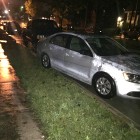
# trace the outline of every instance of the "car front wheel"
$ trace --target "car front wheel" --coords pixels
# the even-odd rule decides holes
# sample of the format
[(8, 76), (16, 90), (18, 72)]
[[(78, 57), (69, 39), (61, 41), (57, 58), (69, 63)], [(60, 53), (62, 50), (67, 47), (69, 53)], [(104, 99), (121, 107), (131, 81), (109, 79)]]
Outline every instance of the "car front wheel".
[(96, 91), (98, 95), (104, 98), (108, 98), (107, 99), (111, 98), (116, 95), (116, 88), (114, 80), (109, 76), (105, 74), (100, 74), (102, 75), (97, 75), (94, 80), (93, 84)]
[(43, 53), (41, 57), (41, 61), (44, 68), (50, 68), (50, 59), (48, 55), (44, 53)]

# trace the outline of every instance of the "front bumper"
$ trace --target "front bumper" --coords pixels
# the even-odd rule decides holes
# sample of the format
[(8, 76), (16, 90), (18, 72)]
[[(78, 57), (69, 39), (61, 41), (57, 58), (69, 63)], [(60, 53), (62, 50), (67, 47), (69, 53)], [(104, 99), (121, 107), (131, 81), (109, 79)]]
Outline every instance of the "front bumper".
[(136, 83), (134, 83), (123, 80), (123, 81), (120, 82), (119, 80), (116, 84), (117, 92), (117, 94), (120, 96), (124, 96), (122, 97), (131, 98), (140, 99), (140, 84)]

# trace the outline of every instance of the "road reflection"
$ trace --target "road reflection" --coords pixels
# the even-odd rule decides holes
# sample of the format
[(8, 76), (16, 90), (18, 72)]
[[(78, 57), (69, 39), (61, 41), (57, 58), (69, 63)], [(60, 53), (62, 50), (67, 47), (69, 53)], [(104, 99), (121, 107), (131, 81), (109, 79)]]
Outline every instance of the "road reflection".
[(11, 65), (10, 66), (9, 60), (8, 60), (6, 55), (4, 55), (4, 51), (1, 44), (0, 45), (0, 83), (3, 82), (9, 82), (17, 80), (17, 77), (15, 76), (15, 72)]
[(15, 86), (16, 82), (18, 79), (15, 74), (15, 72), (11, 65), (10, 65), (9, 61), (7, 57), (4, 53), (4, 51), (1, 44), (0, 45), (0, 114), (8, 114), (6, 113), (13, 115), (14, 115), (15, 111), (13, 111), (16, 105), (13, 102), (14, 95), (15, 91)]
[(15, 40), (17, 44), (23, 44), (23, 41), (21, 36), (17, 36), (13, 35), (11, 37)]

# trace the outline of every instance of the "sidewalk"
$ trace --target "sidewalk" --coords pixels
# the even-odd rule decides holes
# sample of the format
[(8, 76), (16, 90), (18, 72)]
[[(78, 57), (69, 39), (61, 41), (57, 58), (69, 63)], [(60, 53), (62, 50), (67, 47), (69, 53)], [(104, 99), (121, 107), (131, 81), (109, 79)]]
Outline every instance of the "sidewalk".
[[(20, 136), (20, 140), (42, 140), (45, 138), (44, 137), (39, 129), (37, 124), (33, 118), (33, 117), (29, 110), (25, 105), (24, 107), (25, 102), (25, 98), (24, 98), (26, 93), (24, 91), (20, 86), (19, 79), (17, 78), (14, 70), (10, 64), (7, 58), (8, 57), (4, 55), (4, 52), (2, 48), (2, 46), (0, 43), (0, 104), (0, 123), (0, 127), (6, 129), (0, 129), (0, 139), (6, 140), (5, 139), (9, 140), (14, 139), (19, 139)], [(6, 115), (11, 117), (9, 117), (10, 120), (3, 121), (1, 118)], [(8, 122), (10, 122), (10, 124), (5, 124)], [(9, 125), (8, 126), (8, 127), (5, 126)]]

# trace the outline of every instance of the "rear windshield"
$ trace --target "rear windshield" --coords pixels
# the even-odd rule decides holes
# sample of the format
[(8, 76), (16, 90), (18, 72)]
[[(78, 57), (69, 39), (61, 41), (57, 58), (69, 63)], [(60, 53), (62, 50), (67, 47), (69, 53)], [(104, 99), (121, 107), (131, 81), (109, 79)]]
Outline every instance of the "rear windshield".
[(55, 29), (53, 28), (58, 28), (57, 24), (55, 23), (57, 22), (51, 21), (47, 20), (49, 21), (41, 20), (39, 21), (34, 21), (33, 24), (33, 28), (41, 30), (41, 29), (44, 30), (52, 28)]

